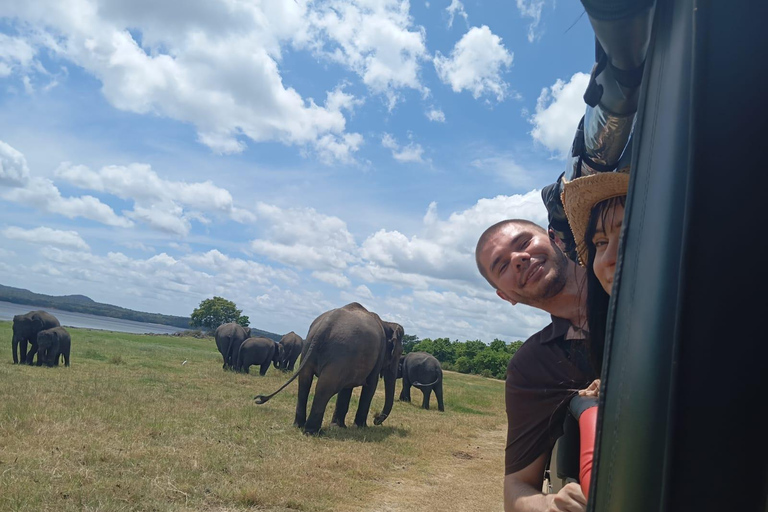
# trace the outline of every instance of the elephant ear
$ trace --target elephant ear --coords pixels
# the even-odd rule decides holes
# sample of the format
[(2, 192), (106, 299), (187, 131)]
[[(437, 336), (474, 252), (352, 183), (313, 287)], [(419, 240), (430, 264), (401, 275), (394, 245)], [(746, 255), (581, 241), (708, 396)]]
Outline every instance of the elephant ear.
[(31, 323), (33, 330), (38, 331), (42, 330), (43, 326), (43, 322), (41, 318), (38, 316), (36, 316), (31, 319)]
[(399, 364), (399, 362), (402, 351), (402, 340), (404, 333), (403, 327), (396, 323), (390, 322), (382, 322), (387, 340), (387, 363), (391, 365), (396, 358)]

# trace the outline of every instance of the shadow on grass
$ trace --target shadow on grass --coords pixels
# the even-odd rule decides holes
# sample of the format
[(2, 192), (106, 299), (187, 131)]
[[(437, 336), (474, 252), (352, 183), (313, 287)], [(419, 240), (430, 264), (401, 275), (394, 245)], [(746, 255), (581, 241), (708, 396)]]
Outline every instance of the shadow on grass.
[(375, 442), (382, 442), (391, 436), (404, 437), (409, 436), (409, 430), (400, 427), (380, 426), (371, 426), (363, 428), (359, 428), (354, 426), (349, 426), (346, 428), (341, 428), (333, 426), (328, 426), (321, 429), (320, 433), (320, 437), (328, 439), (347, 441), (353, 441), (370, 443)]

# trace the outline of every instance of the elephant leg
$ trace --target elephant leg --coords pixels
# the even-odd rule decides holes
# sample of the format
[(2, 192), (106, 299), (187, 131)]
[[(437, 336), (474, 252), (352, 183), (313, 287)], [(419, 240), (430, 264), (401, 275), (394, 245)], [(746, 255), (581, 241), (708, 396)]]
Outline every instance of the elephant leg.
[(312, 372), (306, 369), (299, 375), (298, 392), (297, 402), (295, 418), (293, 425), (299, 428), (303, 428), (306, 422), (307, 408), (307, 404), (313, 379), (314, 377)]
[(335, 372), (331, 372), (319, 376), (310, 413), (304, 428), (305, 434), (318, 434), (321, 428), (325, 411), (328, 403), (332, 396), (339, 392), (338, 385), (335, 381), (336, 377)]
[(342, 389), (338, 394), (335, 408), (331, 424), (342, 428), (346, 428), (345, 422), (345, 418), (348, 412), (350, 400), (353, 389), (354, 388)]
[(54, 365), (58, 367), (59, 365), (59, 360), (61, 356), (61, 353), (57, 353), (54, 359)]
[(63, 355), (63, 356), (65, 363), (65, 367), (69, 367), (70, 365), (70, 356), (69, 352), (65, 352)]
[(266, 373), (270, 366), (271, 362), (269, 360), (260, 365), (260, 376), (265, 376)]
[(374, 396), (378, 382), (378, 374), (377, 377), (372, 383), (366, 383), (362, 388), (358, 409), (354, 421), (355, 425), (362, 428), (367, 426), (367, 418), (370, 408), (373, 396)]
[(410, 389), (411, 385), (407, 377), (404, 372), (403, 379), (403, 387), (399, 399), (400, 401), (409, 402), (411, 401), (410, 393)]
[(446, 409), (444, 409), (443, 394), (442, 381), (440, 381), (435, 385), (434, 390), (438, 405), (438, 410), (442, 412)]
[(23, 340), (19, 342), (19, 359), (22, 364), (25, 364), (27, 361), (27, 340)]
[(249, 371), (250, 365), (243, 365), (241, 368), (243, 373), (249, 374)]
[(431, 386), (430, 388), (426, 388), (422, 389), (423, 397), (422, 409), (423, 408), (429, 411), (429, 402), (432, 389)]

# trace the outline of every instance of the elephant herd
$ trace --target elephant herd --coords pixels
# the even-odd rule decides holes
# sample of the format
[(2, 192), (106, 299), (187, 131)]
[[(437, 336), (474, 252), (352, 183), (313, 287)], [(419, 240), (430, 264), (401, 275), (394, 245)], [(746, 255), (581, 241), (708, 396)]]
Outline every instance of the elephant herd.
[[(385, 400), (383, 409), (374, 419), (374, 424), (379, 425), (390, 415), (393, 406), (396, 378), (403, 377), (403, 391), (399, 398), (404, 401), (410, 401), (410, 387), (415, 386), (424, 392), (424, 408), (428, 408), (430, 391), (435, 390), (439, 410), (443, 411), (442, 372), (439, 362), (429, 354), (415, 353), (401, 358), (404, 329), (398, 323), (384, 321), (375, 313), (369, 311), (358, 303), (351, 303), (321, 314), (311, 325), (301, 353), (301, 363), (295, 374), (276, 391), (268, 395), (258, 395), (254, 399), (257, 404), (264, 404), (298, 377), (298, 394), (294, 424), (308, 434), (315, 434), (319, 432), (328, 402), (334, 395), (338, 394), (331, 424), (340, 427), (346, 427), (345, 419), (348, 412), (353, 387), (362, 387), (354, 422), (359, 427), (365, 427), (372, 400), (380, 378), (384, 378)], [(314, 377), (318, 378), (310, 411), (307, 417), (308, 400)]]
[(214, 334), (217, 347), (223, 358), (223, 369), (249, 373), (250, 366), (260, 366), (259, 374), (264, 376), (272, 363), (277, 368), (292, 372), (296, 361), (301, 353), (303, 341), (301, 337), (292, 331), (284, 336), (279, 342), (263, 337), (251, 337), (251, 330), (234, 322), (219, 325)]
[[(61, 327), (57, 318), (50, 313), (40, 310), (35, 310), (22, 315), (15, 315), (13, 319), (13, 327), (12, 348), (14, 364), (25, 363), (30, 365), (34, 364), (34, 357), (37, 353), (37, 366), (46, 365), (50, 367), (59, 365), (60, 358), (63, 358), (65, 366), (70, 366), (71, 337), (65, 328)], [(28, 343), (30, 346), (29, 353), (27, 349)]]

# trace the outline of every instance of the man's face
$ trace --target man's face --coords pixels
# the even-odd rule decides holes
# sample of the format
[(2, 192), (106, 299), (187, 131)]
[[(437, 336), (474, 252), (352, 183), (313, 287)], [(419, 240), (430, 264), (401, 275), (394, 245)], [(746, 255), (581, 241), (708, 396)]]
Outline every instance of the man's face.
[(510, 223), (504, 226), (491, 236), (481, 249), (479, 256), (479, 262), (497, 288), (497, 296), (514, 304), (519, 302), (536, 307), (544, 305), (548, 299), (558, 294), (565, 287), (568, 262), (566, 257), (544, 231), (525, 224)]

